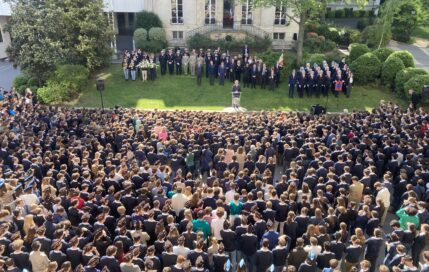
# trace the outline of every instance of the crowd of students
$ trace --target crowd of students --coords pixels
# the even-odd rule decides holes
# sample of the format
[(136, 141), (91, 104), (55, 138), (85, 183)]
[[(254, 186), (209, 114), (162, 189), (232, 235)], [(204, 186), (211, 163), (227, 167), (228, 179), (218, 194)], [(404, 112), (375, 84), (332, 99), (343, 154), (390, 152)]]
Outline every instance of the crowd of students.
[(83, 109), (39, 105), (30, 91), (23, 97), (12, 91), (4, 94), (0, 132), (0, 271), (110, 271), (114, 272), (143, 271), (348, 271), (429, 271), (429, 251), (424, 251), (429, 241), (428, 185), (429, 181), (428, 114), (422, 110), (402, 110), (396, 105), (383, 103), (371, 112), (358, 112), (329, 116), (315, 116), (305, 113), (291, 112), (233, 113), (180, 111), (145, 111), (117, 108), (111, 110)]

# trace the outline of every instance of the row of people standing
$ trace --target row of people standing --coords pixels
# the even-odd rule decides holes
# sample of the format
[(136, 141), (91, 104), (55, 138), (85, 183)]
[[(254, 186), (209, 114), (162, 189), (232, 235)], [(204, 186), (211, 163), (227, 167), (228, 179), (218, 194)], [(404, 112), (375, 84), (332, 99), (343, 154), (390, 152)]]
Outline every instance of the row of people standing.
[(315, 63), (312, 68), (308, 62), (305, 68), (301, 67), (297, 72), (294, 68), (288, 79), (289, 95), (290, 99), (294, 97), (295, 90), (297, 91), (298, 97), (302, 98), (305, 94), (309, 97), (313, 96), (320, 97), (319, 95), (328, 96), (330, 90), (335, 96), (342, 92), (349, 98), (353, 84), (353, 73), (343, 58), (339, 64), (332, 60), (330, 67), (326, 61), (323, 60), (322, 67)]
[(134, 81), (141, 75), (142, 81), (152, 80), (152, 81), (156, 79), (157, 74), (156, 70), (157, 66), (154, 57), (147, 54), (138, 49), (137, 51), (131, 51), (125, 50), (122, 61), (122, 67), (124, 75), (125, 81), (130, 79)]

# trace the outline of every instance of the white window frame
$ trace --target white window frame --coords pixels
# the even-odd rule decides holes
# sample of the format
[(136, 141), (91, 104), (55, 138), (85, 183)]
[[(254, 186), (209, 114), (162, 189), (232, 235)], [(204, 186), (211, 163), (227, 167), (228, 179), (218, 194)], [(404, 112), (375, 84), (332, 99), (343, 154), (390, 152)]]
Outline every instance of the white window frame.
[[(286, 5), (282, 4), (280, 5), (275, 7), (274, 21), (274, 25), (287, 25), (287, 9)], [(279, 12), (279, 18), (276, 17)]]
[[(174, 24), (182, 24), (184, 23), (183, 16), (183, 6), (184, 0), (171, 0), (171, 23)], [(181, 9), (182, 16), (179, 16), (179, 7), (180, 5)], [(174, 16), (173, 13), (174, 8), (176, 10), (176, 14)]]
[(183, 40), (184, 38), (184, 32), (182, 31), (172, 31), (172, 36), (174, 40)]
[[(276, 41), (285, 40), (286, 38), (286, 33), (284, 32), (273, 32), (273, 40)], [(283, 36), (283, 38), (280, 38), (280, 36)]]
[[(246, 0), (245, 3), (242, 4), (242, 24), (247, 25), (252, 25), (253, 23), (253, 0)], [(250, 13), (250, 19), (249, 16), (248, 16)], [(244, 7), (244, 11), (243, 13), (243, 9)]]
[[(204, 15), (204, 21), (206, 25), (212, 24), (216, 24), (217, 2), (217, 0), (211, 0), (205, 0)], [(212, 14), (212, 13), (213, 3), (214, 5), (214, 14)], [(207, 1), (208, 1), (208, 5), (207, 2)], [(208, 18), (207, 16), (208, 13)]]

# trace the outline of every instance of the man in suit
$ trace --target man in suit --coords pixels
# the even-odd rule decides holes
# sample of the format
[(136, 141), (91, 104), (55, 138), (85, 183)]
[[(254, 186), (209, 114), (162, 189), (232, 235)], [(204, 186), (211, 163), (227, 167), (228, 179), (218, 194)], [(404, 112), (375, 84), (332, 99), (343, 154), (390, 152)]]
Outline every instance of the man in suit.
[(214, 86), (215, 76), (215, 67), (213, 61), (211, 60), (209, 65), (207, 69), (207, 70), (209, 77), (210, 85)]
[(251, 70), (251, 88), (256, 89), (256, 86), (258, 74), (257, 68), (255, 63), (254, 63)]
[(190, 55), (187, 48), (186, 50), (185, 48), (185, 52), (182, 58), (182, 63), (183, 71), (185, 75), (188, 75), (190, 60)]
[(199, 61), (196, 66), (196, 69), (197, 83), (198, 86), (201, 86), (202, 81), (203, 67), (202, 62)]
[(225, 77), (226, 73), (226, 68), (224, 62), (222, 61), (218, 69), (218, 73), (220, 85), (224, 86)]
[(161, 53), (158, 58), (160, 63), (161, 73), (161, 75), (165, 75), (166, 74), (167, 66), (167, 57), (165, 53), (165, 50), (161, 50)]
[(177, 75), (181, 75), (182, 73), (182, 56), (180, 50), (177, 50), (175, 58), (176, 74)]
[(170, 49), (168, 54), (166, 58), (167, 59), (167, 63), (170, 76), (171, 75), (175, 74), (174, 73), (174, 64), (175, 58), (171, 49)]
[(197, 63), (197, 55), (195, 49), (193, 49), (192, 52), (189, 57), (189, 63), (190, 73), (193, 77), (195, 74), (195, 70)]
[(243, 62), (246, 57), (250, 57), (250, 51), (247, 44), (245, 44), (242, 50), (242, 54)]
[(370, 261), (371, 265), (370, 272), (374, 272), (376, 270), (378, 257), (379, 257), (382, 250), (384, 246), (384, 241), (382, 237), (382, 230), (378, 228), (374, 230), (374, 236), (371, 237), (365, 241), (366, 247), (364, 257), (365, 255), (365, 260), (366, 260)]
[(288, 83), (289, 89), (289, 98), (293, 98), (294, 94), (295, 87), (297, 80), (296, 72), (295, 69), (293, 69), (291, 75), (290, 74)]

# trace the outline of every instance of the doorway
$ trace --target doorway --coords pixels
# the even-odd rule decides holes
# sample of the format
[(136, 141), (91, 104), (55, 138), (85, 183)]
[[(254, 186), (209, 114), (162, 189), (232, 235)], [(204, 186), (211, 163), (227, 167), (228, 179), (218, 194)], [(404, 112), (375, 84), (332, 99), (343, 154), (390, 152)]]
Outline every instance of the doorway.
[(233, 28), (234, 24), (234, 0), (224, 0), (223, 17), (223, 27), (226, 28)]

